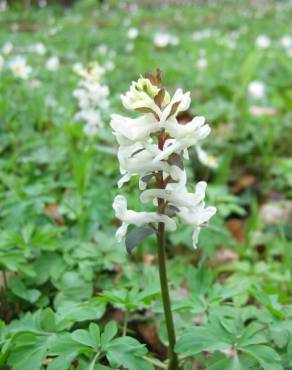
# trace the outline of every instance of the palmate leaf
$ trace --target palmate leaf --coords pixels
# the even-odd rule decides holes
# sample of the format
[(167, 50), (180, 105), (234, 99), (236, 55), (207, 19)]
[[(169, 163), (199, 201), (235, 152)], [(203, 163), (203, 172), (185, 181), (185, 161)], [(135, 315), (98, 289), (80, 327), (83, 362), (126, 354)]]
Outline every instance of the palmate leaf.
[(31, 334), (23, 334), (17, 338), (16, 348), (12, 350), (12, 352), (8, 359), (8, 363), (12, 368), (12, 370), (37, 370), (41, 369), (42, 363), (46, 356), (47, 349), (49, 345), (50, 337), (43, 336), (41, 337), (37, 337)]
[(216, 328), (209, 326), (204, 327), (195, 327), (190, 329), (183, 335), (179, 339), (176, 344), (175, 349), (177, 353), (182, 354), (186, 356), (193, 356), (203, 351), (213, 352), (227, 349), (231, 347), (231, 343), (226, 339), (224, 333)]
[(241, 348), (242, 351), (254, 358), (255, 358), (264, 370), (284, 370), (283, 366), (280, 364), (281, 359), (279, 355), (273, 348), (263, 345), (256, 345), (252, 346), (249, 346)]
[(146, 355), (147, 351), (144, 345), (141, 345), (138, 341), (133, 338), (129, 337), (123, 337), (112, 340), (106, 347), (107, 353), (106, 357), (109, 361), (110, 365), (114, 367), (118, 367), (122, 366), (130, 370), (154, 370), (153, 366), (142, 357)]
[(214, 361), (213, 363), (206, 367), (206, 370), (223, 370), (221, 369), (228, 370), (246, 370), (247, 368), (245, 363), (243, 363), (241, 359), (236, 355), (237, 356), (235, 356), (231, 358), (223, 358), (221, 357)]

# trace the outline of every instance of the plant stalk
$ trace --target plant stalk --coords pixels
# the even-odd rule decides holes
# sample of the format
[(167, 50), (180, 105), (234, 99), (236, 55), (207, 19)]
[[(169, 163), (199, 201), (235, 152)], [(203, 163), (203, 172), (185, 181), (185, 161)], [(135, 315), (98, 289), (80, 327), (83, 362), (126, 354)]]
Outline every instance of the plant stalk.
[(123, 328), (122, 336), (126, 336), (127, 332), (128, 324), (129, 316), (129, 312), (130, 311), (126, 310), (124, 315), (124, 319)]
[(165, 240), (165, 227), (164, 223), (159, 223), (158, 228), (157, 238), (158, 242), (158, 258), (160, 281), (164, 312), (167, 329), (169, 344), (169, 361), (170, 359), (168, 370), (178, 370), (178, 359), (176, 353), (174, 352), (174, 348), (176, 341), (174, 325), (171, 308), (170, 298), (169, 294), (167, 274), (166, 263)]

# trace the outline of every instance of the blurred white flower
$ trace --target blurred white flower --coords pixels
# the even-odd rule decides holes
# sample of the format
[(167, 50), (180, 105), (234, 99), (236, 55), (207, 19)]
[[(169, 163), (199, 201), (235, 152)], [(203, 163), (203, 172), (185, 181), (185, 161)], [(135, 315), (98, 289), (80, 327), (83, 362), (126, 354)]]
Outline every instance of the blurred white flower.
[(46, 52), (46, 48), (44, 44), (40, 42), (36, 43), (32, 48), (32, 52), (33, 51), (38, 54), (40, 55), (44, 55)]
[(164, 48), (168, 46), (168, 45), (172, 45), (175, 46), (179, 44), (179, 39), (178, 37), (166, 32), (157, 32), (154, 36), (153, 41), (155, 46), (159, 48)]
[(105, 63), (105, 68), (107, 71), (111, 71), (115, 69), (115, 64), (111, 61), (110, 60)]
[(55, 71), (59, 69), (60, 63), (59, 58), (56, 56), (52, 56), (50, 57), (46, 60), (46, 64), (45, 64), (47, 69), (50, 71)]
[(206, 58), (199, 58), (197, 61), (196, 65), (199, 70), (203, 70), (207, 68), (208, 64), (208, 62)]
[(75, 73), (79, 75), (82, 79), (89, 81), (99, 81), (99, 80), (104, 73), (104, 68), (101, 67), (98, 63), (94, 62), (91, 63), (90, 63), (85, 67), (80, 63), (78, 63), (74, 64), (73, 69)]
[(198, 41), (205, 39), (206, 39), (212, 36), (213, 32), (213, 31), (209, 29), (204, 29), (206, 30), (202, 30), (193, 32), (192, 37), (193, 40)]
[(127, 33), (127, 37), (132, 40), (137, 38), (139, 34), (139, 30), (136, 28), (133, 27), (129, 29)]
[(30, 79), (32, 80), (28, 80), (27, 83), (32, 89), (36, 89), (40, 87), (41, 87), (42, 83), (40, 80), (36, 79)]
[(7, 5), (7, 1), (5, 0), (0, 0), (0, 12), (2, 12), (6, 11), (8, 6)]
[(265, 93), (265, 86), (263, 82), (254, 80), (256, 81), (249, 82), (251, 83), (248, 86), (248, 92), (251, 97), (255, 99), (260, 99), (264, 97)]
[(132, 52), (134, 48), (134, 44), (131, 42), (130, 42), (126, 44), (125, 49), (127, 52)]
[(271, 42), (270, 38), (266, 35), (260, 35), (256, 38), (255, 43), (257, 48), (261, 49), (265, 49), (270, 47), (271, 43)]
[(204, 165), (211, 168), (215, 169), (218, 168), (219, 163), (218, 162), (218, 158), (208, 154), (205, 150), (204, 151), (198, 143), (195, 148), (198, 156), (199, 161)]
[(283, 47), (287, 49), (288, 49), (292, 48), (292, 37), (288, 35), (284, 35), (281, 39), (280, 42)]
[(38, 0), (38, 6), (41, 8), (43, 8), (47, 6), (47, 0)]
[(292, 58), (292, 48), (290, 49), (288, 49), (287, 52), (287, 56), (291, 58)]
[(57, 105), (57, 101), (55, 97), (51, 95), (47, 95), (49, 96), (46, 96), (45, 101), (45, 105), (49, 108), (55, 108)]
[(79, 63), (73, 66), (74, 71), (79, 75), (81, 79), (78, 83), (78, 87), (73, 91), (73, 95), (77, 100), (78, 106), (80, 110), (74, 116), (75, 121), (83, 121), (85, 124), (83, 129), (86, 136), (95, 136), (103, 125), (103, 122), (101, 116), (101, 110), (106, 109), (109, 105), (108, 97), (109, 93), (109, 89), (107, 85), (102, 85), (100, 81), (101, 76), (104, 72), (104, 69), (97, 63), (91, 63), (86, 67)]
[(31, 73), (32, 72), (32, 68), (29, 66), (28, 66), (25, 58), (20, 56), (18, 56), (9, 62), (9, 68), (15, 77), (17, 77), (23, 79), (27, 79)]
[(102, 55), (106, 55), (106, 54), (108, 50), (108, 48), (106, 44), (100, 44), (97, 49), (100, 54)]
[(7, 42), (3, 45), (2, 50), (3, 54), (7, 54), (6, 55), (11, 53), (13, 49), (14, 48), (12, 43), (11, 42)]

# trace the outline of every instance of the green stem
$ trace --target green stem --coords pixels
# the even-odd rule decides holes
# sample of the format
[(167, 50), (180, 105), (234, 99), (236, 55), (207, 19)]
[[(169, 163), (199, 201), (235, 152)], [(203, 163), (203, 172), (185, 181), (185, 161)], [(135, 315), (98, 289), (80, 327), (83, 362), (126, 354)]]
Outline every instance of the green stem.
[(8, 287), (8, 283), (6, 273), (5, 271), (2, 271), (3, 281), (4, 287), (7, 291)]
[(178, 359), (176, 353), (174, 352), (174, 348), (176, 340), (175, 333), (174, 324), (172, 315), (170, 299), (168, 285), (167, 273), (166, 264), (165, 239), (165, 227), (164, 223), (159, 223), (158, 228), (157, 238), (158, 242), (158, 258), (160, 281), (164, 312), (167, 329), (169, 344), (169, 360), (170, 360), (168, 368), (170, 370), (178, 370)]
[(124, 317), (123, 330), (122, 335), (125, 336), (126, 336), (127, 332), (128, 323), (129, 317), (129, 311), (127, 310), (126, 309)]

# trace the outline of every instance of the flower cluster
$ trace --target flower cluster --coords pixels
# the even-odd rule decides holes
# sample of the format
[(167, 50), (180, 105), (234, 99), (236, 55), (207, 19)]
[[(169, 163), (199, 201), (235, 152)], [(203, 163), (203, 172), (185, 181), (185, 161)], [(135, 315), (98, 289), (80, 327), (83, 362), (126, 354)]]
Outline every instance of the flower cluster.
[(141, 203), (151, 202), (159, 207), (157, 212), (137, 212), (127, 209), (127, 202), (124, 196), (119, 195), (114, 199), (113, 206), (117, 218), (122, 221), (122, 225), (117, 232), (117, 238), (120, 242), (126, 236), (128, 225), (132, 224), (138, 227), (147, 225), (156, 230), (157, 223), (164, 223), (169, 230), (176, 230), (175, 216), (183, 223), (194, 225), (193, 240), (193, 246), (196, 247), (201, 226), (207, 223), (210, 218), (216, 213), (216, 207), (205, 207), (205, 193), (207, 185), (205, 182), (199, 182), (196, 186), (194, 194), (187, 191), (187, 176), (183, 164), (183, 158), (189, 159), (188, 149), (207, 137), (210, 132), (210, 128), (205, 122), (204, 117), (199, 116), (195, 117), (188, 124), (180, 124), (177, 119), (179, 113), (188, 109), (191, 101), (189, 92), (185, 93), (179, 88), (172, 97), (161, 85), (160, 71), (158, 70), (156, 77), (147, 73), (146, 78), (139, 78), (137, 82), (133, 82), (128, 92), (121, 97), (124, 107), (129, 110), (141, 112), (141, 116), (137, 118), (131, 118), (119, 115), (112, 115), (111, 126), (119, 144), (118, 157), (122, 176), (118, 183), (119, 188), (133, 176), (139, 176), (139, 188), (143, 191), (140, 196)]
[(84, 132), (87, 136), (95, 136), (103, 123), (101, 115), (101, 111), (107, 108), (109, 104), (108, 98), (109, 92), (108, 86), (102, 85), (100, 81), (105, 70), (96, 63), (90, 63), (86, 68), (81, 65), (75, 65), (74, 70), (79, 76), (80, 80), (78, 84), (78, 88), (74, 90), (73, 95), (77, 99), (79, 111), (75, 114), (74, 121), (85, 121)]

